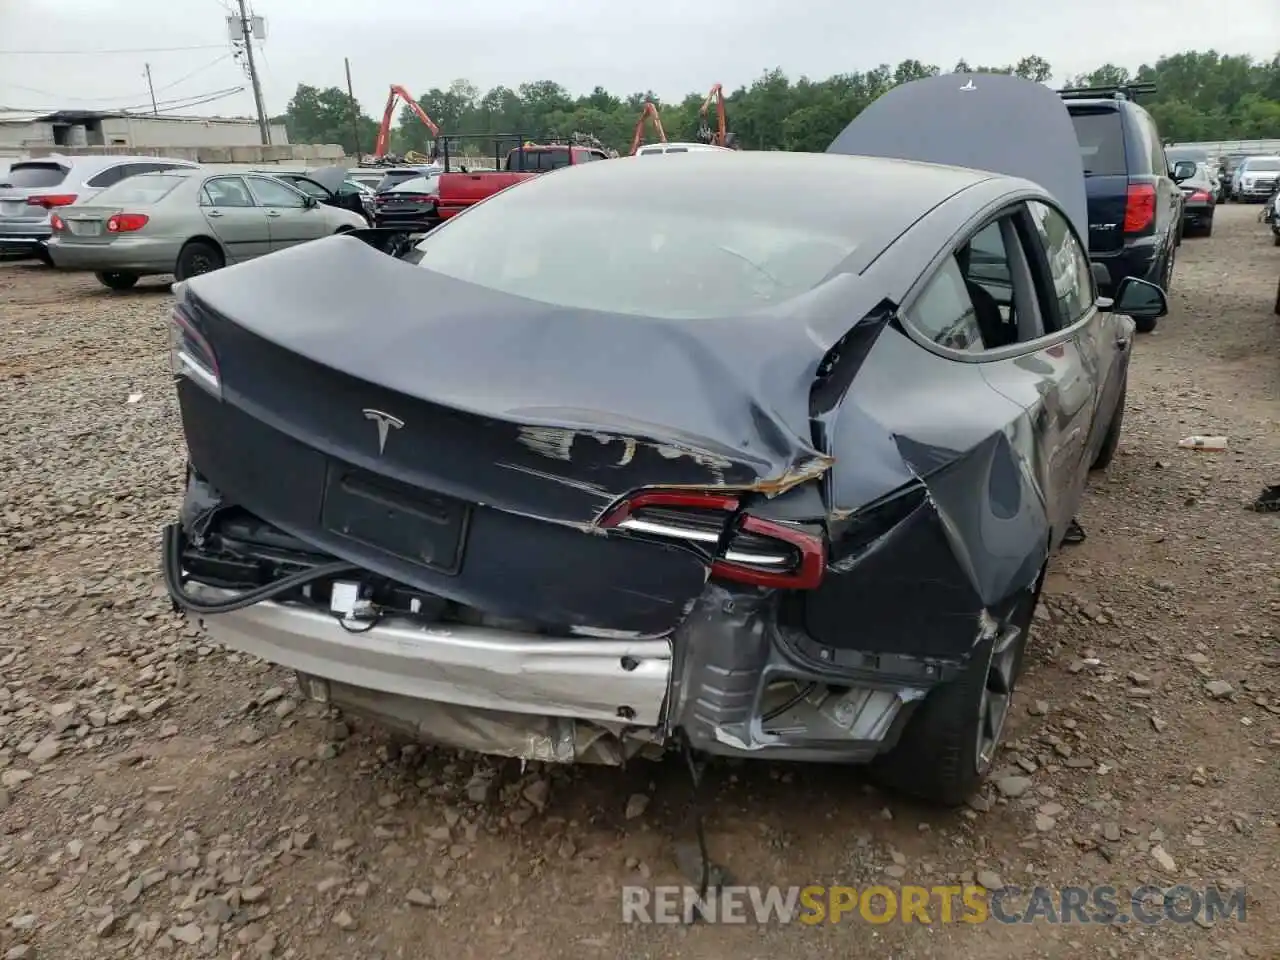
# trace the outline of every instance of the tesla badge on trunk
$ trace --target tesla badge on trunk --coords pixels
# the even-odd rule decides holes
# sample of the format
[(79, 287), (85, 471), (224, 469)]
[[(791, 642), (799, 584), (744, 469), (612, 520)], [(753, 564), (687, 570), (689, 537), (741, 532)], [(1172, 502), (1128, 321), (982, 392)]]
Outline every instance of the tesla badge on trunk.
[(379, 454), (384, 452), (389, 430), (393, 428), (398, 430), (404, 426), (403, 421), (387, 413), (373, 409), (365, 408), (363, 412), (365, 418), (375, 422), (378, 430)]

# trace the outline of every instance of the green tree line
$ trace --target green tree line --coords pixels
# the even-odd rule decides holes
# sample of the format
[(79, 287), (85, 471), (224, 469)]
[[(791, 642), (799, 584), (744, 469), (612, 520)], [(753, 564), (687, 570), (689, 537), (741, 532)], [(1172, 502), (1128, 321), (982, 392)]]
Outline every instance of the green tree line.
[[(542, 80), (482, 92), (467, 80), (455, 80), (447, 89), (431, 88), (417, 102), (447, 135), (521, 134), (533, 139), (587, 133), (625, 153), (645, 101), (655, 102), (670, 140), (693, 139), (705, 93), (690, 93), (680, 102), (663, 102), (650, 90), (619, 96), (598, 86), (589, 94), (576, 97), (556, 81)], [(1109, 63), (1069, 80), (1071, 86), (1104, 86), (1128, 81), (1153, 82), (1157, 90), (1139, 100), (1151, 112), (1165, 140), (1186, 141), (1280, 138), (1280, 55), (1267, 62), (1209, 51), (1167, 55), (1134, 71)], [(941, 72), (938, 66), (907, 59), (898, 64), (816, 80), (803, 76), (794, 82), (779, 69), (768, 70), (749, 85), (726, 93), (728, 126), (744, 148), (821, 151), (856, 114), (894, 85)], [(360, 111), (354, 118), (349, 95), (337, 86), (324, 88), (300, 84), (281, 118), (293, 143), (341, 143), (349, 154), (372, 153), (378, 121)], [(392, 135), (391, 152), (426, 151), (432, 135), (411, 111), (401, 107)], [(1011, 65), (974, 67), (962, 60), (951, 71), (1008, 73), (1047, 83), (1054, 75), (1050, 63), (1038, 56), (1028, 56)]]

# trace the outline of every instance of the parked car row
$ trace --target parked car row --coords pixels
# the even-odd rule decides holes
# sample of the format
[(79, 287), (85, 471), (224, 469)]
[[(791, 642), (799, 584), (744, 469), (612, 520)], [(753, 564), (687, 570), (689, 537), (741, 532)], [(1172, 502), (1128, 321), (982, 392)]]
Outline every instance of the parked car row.
[(119, 290), (131, 288), (143, 276), (173, 274), (179, 280), (324, 236), (369, 225), (373, 206), (369, 188), (349, 179), (346, 169), (335, 166), (302, 173), (271, 170), (228, 173), (186, 161), (147, 157), (57, 157), (15, 162), (0, 180), (0, 253), (37, 257), (61, 269), (93, 272), (104, 285)]
[[(225, 645), (297, 670), (307, 694), (444, 744), (526, 759), (619, 763), (656, 744), (745, 758), (867, 762), (885, 783), (942, 804), (963, 802), (992, 768), (1017, 687), (1049, 558), (1068, 537), (1091, 470), (1105, 467), (1119, 448), (1134, 327), (1159, 318), (1184, 202), (1144, 113), (1101, 100), (1067, 111), (1046, 86), (1003, 74), (931, 77), (896, 87), (857, 116), (823, 154), (696, 151), (661, 158), (579, 164), (502, 191), (403, 246), (383, 243), (396, 227), (319, 240), (177, 285), (170, 335), (189, 464), (184, 504), (165, 534), (161, 557), (169, 596)], [(783, 185), (787, 203), (759, 203), (761, 184)]]

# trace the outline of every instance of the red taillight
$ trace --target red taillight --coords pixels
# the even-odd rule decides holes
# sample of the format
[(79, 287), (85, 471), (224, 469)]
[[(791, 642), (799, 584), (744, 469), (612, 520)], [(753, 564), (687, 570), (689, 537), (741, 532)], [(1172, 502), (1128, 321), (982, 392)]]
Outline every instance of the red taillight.
[(51, 215), (50, 222), (51, 229), (55, 231), (60, 231), (65, 229), (65, 223), (60, 216), (55, 213)]
[(138, 230), (145, 226), (149, 221), (148, 215), (124, 213), (111, 216), (107, 221), (106, 230), (111, 233), (130, 232)]
[(1152, 225), (1155, 215), (1156, 191), (1152, 184), (1130, 184), (1127, 191), (1124, 225), (1124, 233), (1138, 233), (1146, 230)]
[(1196, 190), (1188, 196), (1188, 201), (1203, 202), (1207, 202), (1211, 199), (1208, 192), (1201, 190)]
[(61, 195), (52, 195), (36, 196), (30, 197), (27, 201), (28, 205), (37, 206), (49, 209), (56, 207), (65, 206), (75, 203), (77, 196), (74, 194), (63, 194)]
[(728, 494), (690, 491), (650, 490), (634, 494), (607, 512), (598, 523), (600, 527), (669, 540), (684, 541), (707, 553), (712, 577), (756, 586), (780, 589), (814, 589), (821, 583), (827, 562), (824, 538), (792, 524), (769, 520), (740, 512), (740, 499)]
[(198, 329), (180, 303), (172, 309), (170, 329), (170, 350), (171, 370), (175, 375), (188, 378), (221, 400), (220, 371), (215, 353), (205, 337)]

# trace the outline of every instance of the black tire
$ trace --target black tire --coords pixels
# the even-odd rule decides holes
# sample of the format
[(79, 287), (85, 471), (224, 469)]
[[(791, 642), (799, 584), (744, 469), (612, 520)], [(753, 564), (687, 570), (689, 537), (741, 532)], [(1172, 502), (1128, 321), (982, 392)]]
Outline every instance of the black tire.
[[(893, 750), (878, 758), (871, 766), (871, 775), (883, 786), (933, 804), (960, 806), (979, 788), (992, 767), (1010, 710), (1013, 693), (1021, 673), (1027, 642), (1044, 575), (1043, 569), (1033, 588), (1022, 596), (997, 632), (974, 648), (969, 663), (961, 674), (931, 692), (909, 720)], [(993, 727), (984, 710), (995, 703), (1003, 712)], [(998, 702), (990, 696), (996, 688), (1004, 690)], [(979, 747), (980, 732), (985, 747)], [(1002, 661), (997, 672), (997, 657)]]
[(1090, 466), (1090, 470), (1104, 470), (1112, 461), (1117, 451), (1121, 437), (1124, 411), (1126, 398), (1126, 391), (1122, 390), (1106, 434), (1099, 452)]
[(181, 281), (218, 269), (225, 265), (225, 260), (220, 249), (207, 241), (193, 240), (184, 245), (178, 257), (174, 273), (176, 280)]
[(1280, 233), (1276, 234), (1273, 234), (1273, 242), (1275, 246), (1280, 246)]
[(51, 267), (55, 266), (53, 259), (46, 246), (42, 244), (38, 246), (34, 257), (40, 262), (46, 266)]
[(1213, 220), (1211, 217), (1205, 224), (1202, 231), (1202, 236), (1206, 238), (1211, 237), (1213, 232)]
[(113, 271), (115, 272), (96, 272), (95, 276), (101, 284), (112, 290), (121, 291), (132, 289), (140, 279), (138, 274), (127, 272)]
[(1134, 318), (1135, 326), (1138, 333), (1150, 333), (1154, 331), (1158, 324), (1158, 318), (1148, 317), (1146, 318)]

